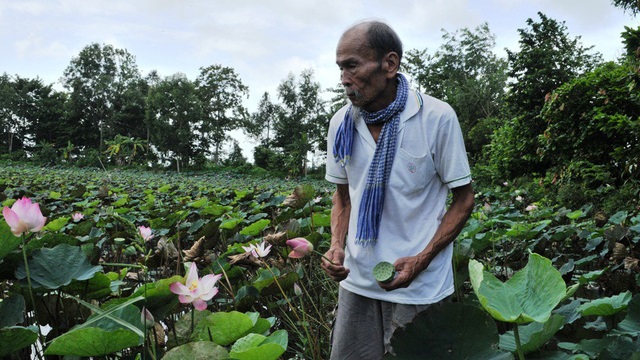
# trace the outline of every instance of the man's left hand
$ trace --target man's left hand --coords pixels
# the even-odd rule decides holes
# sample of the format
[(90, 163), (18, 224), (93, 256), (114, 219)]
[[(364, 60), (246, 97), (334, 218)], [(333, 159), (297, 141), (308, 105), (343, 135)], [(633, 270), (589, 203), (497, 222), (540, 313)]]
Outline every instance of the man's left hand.
[(380, 287), (388, 291), (400, 288), (407, 288), (412, 282), (422, 271), (424, 265), (421, 265), (417, 256), (398, 258), (394, 264), (396, 271), (396, 277), (391, 281), (387, 283), (378, 283)]

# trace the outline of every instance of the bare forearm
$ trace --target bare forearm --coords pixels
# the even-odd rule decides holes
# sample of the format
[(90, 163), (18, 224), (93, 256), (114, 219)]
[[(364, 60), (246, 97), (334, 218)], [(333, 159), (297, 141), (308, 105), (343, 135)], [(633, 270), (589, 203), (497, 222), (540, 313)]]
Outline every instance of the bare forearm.
[(351, 207), (348, 185), (338, 185), (332, 199), (333, 204), (331, 214), (331, 232), (332, 236), (331, 243), (331, 247), (343, 249), (345, 245), (346, 234), (348, 230)]
[(453, 199), (451, 205), (445, 213), (437, 230), (432, 239), (422, 252), (418, 256), (419, 267), (422, 271), (427, 268), (435, 256), (448, 246), (460, 233), (464, 227), (473, 209), (474, 203), (474, 195), (471, 185), (467, 185), (453, 190)]

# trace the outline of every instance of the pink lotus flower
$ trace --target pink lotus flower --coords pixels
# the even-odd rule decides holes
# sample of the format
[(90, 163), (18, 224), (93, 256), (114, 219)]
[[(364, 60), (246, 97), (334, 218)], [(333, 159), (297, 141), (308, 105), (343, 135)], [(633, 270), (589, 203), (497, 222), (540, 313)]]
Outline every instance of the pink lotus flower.
[(207, 308), (207, 301), (211, 300), (218, 292), (218, 288), (214, 286), (221, 277), (220, 275), (209, 274), (199, 279), (198, 276), (197, 267), (195, 263), (190, 263), (185, 285), (179, 282), (172, 283), (169, 288), (172, 293), (179, 295), (179, 301), (184, 304), (192, 303), (195, 308), (201, 311)]
[(21, 199), (16, 201), (11, 208), (5, 206), (3, 209), (3, 215), (13, 234), (19, 236), (24, 233), (40, 231), (44, 226), (46, 222), (46, 217), (43, 216), (37, 203), (32, 203), (30, 198), (24, 197)]
[(251, 252), (252, 255), (257, 258), (266, 257), (269, 253), (271, 249), (272, 245), (265, 246), (268, 244), (266, 241), (261, 241), (263, 242), (257, 245), (255, 244), (251, 244), (248, 246), (242, 246), (242, 247), (245, 251), (246, 252)]
[(304, 238), (298, 237), (300, 238), (294, 238), (286, 241), (287, 245), (291, 247), (292, 249), (288, 256), (290, 258), (301, 258), (311, 254), (314, 250), (313, 244)]
[(138, 227), (141, 237), (142, 237), (144, 241), (148, 241), (152, 239), (153, 237), (152, 230), (150, 227), (140, 226)]
[(83, 219), (85, 215), (79, 212), (75, 212), (77, 213), (72, 214), (72, 218), (74, 222), (77, 222)]
[(531, 212), (537, 210), (537, 205), (533, 204), (529, 205), (524, 209), (527, 211)]

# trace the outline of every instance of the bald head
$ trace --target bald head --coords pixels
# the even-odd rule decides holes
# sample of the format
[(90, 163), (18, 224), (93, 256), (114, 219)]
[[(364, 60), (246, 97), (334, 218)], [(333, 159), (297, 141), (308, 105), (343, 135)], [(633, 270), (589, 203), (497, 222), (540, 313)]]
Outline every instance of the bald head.
[(401, 61), (403, 52), (401, 40), (393, 29), (388, 25), (380, 21), (375, 20), (359, 22), (358, 23), (347, 29), (342, 36), (343, 38), (348, 34), (354, 32), (362, 33), (369, 44), (363, 44), (374, 51), (379, 61), (387, 54), (391, 52), (395, 52)]

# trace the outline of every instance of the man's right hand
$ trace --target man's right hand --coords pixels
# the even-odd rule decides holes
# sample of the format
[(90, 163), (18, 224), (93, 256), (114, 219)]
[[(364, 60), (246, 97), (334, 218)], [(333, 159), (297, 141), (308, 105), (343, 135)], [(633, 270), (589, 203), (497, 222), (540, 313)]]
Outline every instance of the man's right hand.
[(338, 282), (343, 280), (347, 277), (349, 273), (349, 269), (345, 268), (343, 264), (345, 256), (344, 250), (340, 248), (330, 248), (324, 255), (321, 266), (330, 278)]

